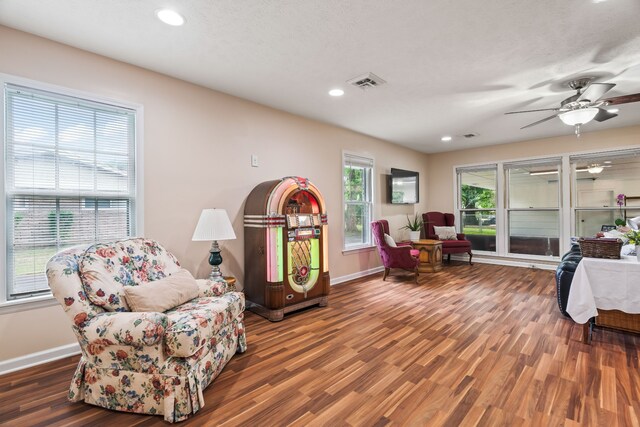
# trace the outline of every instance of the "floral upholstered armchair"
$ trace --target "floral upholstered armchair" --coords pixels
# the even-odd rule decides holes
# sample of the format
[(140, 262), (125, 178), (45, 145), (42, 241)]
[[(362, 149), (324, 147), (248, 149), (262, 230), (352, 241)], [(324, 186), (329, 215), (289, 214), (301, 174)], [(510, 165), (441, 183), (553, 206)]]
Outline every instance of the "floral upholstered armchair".
[(168, 423), (184, 420), (204, 406), (203, 391), (221, 371), (234, 354), (246, 350), (243, 316), (245, 302), (243, 293), (228, 290), (225, 282), (197, 281), (197, 297), (165, 312), (132, 312), (126, 300), (124, 286), (154, 286), (153, 281), (168, 277), (181, 270), (177, 259), (153, 240), (138, 238), (108, 244), (97, 244), (86, 248), (73, 248), (59, 253), (48, 262), (46, 270), (50, 288), (70, 319), (81, 348), (82, 356), (71, 383), (69, 399), (121, 411), (162, 415)]

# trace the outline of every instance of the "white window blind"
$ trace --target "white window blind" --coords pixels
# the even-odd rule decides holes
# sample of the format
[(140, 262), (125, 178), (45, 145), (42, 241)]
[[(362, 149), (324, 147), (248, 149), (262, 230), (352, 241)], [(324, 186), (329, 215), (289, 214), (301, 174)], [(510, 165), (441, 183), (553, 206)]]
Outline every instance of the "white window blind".
[(5, 89), (5, 176), (7, 236), (7, 299), (25, 298), (49, 291), (44, 271), (49, 258), (63, 248), (100, 241), (109, 241), (135, 235), (135, 119), (135, 110), (14, 85), (6, 84)]

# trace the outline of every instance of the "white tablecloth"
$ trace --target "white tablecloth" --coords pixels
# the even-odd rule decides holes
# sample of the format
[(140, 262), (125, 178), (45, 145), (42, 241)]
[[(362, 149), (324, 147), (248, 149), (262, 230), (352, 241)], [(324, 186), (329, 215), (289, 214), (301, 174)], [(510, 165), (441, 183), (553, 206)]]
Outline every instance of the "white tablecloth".
[(640, 314), (640, 265), (635, 256), (626, 256), (619, 260), (604, 259), (583, 257), (576, 269), (570, 289), (566, 310), (575, 322), (583, 324), (593, 317), (598, 315), (597, 308), (608, 310), (616, 309), (628, 313)]

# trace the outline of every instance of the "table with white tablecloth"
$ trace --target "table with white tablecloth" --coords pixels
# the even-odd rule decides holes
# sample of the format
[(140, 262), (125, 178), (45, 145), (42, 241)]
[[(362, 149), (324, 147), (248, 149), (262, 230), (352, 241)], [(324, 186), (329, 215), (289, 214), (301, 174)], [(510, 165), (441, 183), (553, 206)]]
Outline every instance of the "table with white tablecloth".
[(585, 324), (592, 318), (598, 315), (598, 309), (607, 310), (616, 310), (632, 314), (640, 314), (640, 265), (635, 256), (623, 256), (620, 260), (583, 257), (575, 271), (569, 293), (566, 311), (577, 323)]

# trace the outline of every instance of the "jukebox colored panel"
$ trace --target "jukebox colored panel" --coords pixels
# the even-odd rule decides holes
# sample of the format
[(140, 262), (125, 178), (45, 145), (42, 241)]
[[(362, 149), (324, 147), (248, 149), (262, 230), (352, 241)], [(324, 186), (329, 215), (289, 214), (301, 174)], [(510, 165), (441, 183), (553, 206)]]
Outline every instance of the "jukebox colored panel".
[(320, 244), (318, 239), (304, 239), (291, 241), (287, 243), (287, 251), (289, 271), (287, 273), (287, 282), (294, 291), (305, 294), (313, 288), (313, 286), (317, 283), (320, 271)]
[(266, 230), (267, 238), (266, 237), (267, 245), (267, 282), (282, 282), (283, 280), (283, 227), (274, 227)]

